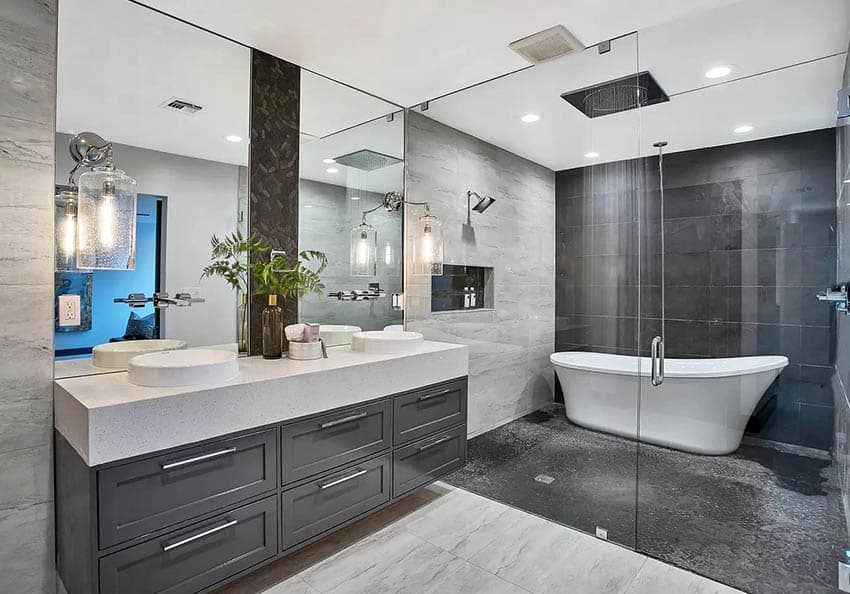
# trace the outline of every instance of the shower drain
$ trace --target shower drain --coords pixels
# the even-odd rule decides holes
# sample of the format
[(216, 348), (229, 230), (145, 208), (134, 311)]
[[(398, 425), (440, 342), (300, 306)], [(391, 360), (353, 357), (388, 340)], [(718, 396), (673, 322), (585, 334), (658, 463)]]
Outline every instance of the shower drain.
[(555, 479), (549, 475), (541, 474), (534, 477), (534, 481), (548, 485), (553, 483)]

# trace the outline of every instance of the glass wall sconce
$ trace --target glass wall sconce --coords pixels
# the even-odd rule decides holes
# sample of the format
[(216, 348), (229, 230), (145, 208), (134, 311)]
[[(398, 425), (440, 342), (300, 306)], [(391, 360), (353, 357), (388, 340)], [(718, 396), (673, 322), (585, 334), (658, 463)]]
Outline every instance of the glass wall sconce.
[(425, 214), (418, 218), (417, 225), (413, 228), (412, 262), (414, 275), (443, 276), (443, 255), (444, 247), (442, 229), (440, 222), (430, 212), (426, 203)]
[(55, 196), (55, 227), (56, 231), (55, 252), (55, 271), (67, 271), (76, 269), (76, 237), (77, 223), (76, 216), (77, 192), (68, 190), (60, 190)]
[(364, 212), (361, 224), (356, 227), (351, 231), (350, 256), (350, 274), (353, 276), (375, 276), (377, 273), (377, 233), (375, 229), (366, 223), (366, 218)]
[[(367, 215), (381, 208), (390, 212), (399, 210), (402, 205), (425, 206), (425, 214), (418, 218), (417, 224), (413, 232), (413, 275), (443, 275), (443, 263), (444, 245), (441, 224), (430, 212), (429, 203), (408, 201), (398, 192), (388, 192), (380, 204), (371, 209), (362, 212), (362, 223), (351, 231), (351, 274), (358, 276), (374, 276), (376, 272), (377, 250), (377, 235), (375, 230), (365, 222)], [(384, 257), (388, 264), (393, 257), (391, 247), (387, 243)], [(361, 260), (365, 265), (360, 266)]]
[(136, 229), (136, 181), (114, 166), (112, 144), (94, 133), (86, 132), (73, 137), (69, 146), (72, 157), (77, 163), (70, 175), (70, 183), (74, 185), (73, 175), (81, 166), (91, 169), (79, 176), (78, 191), (76, 205), (76, 267), (82, 269), (131, 270), (135, 268)]

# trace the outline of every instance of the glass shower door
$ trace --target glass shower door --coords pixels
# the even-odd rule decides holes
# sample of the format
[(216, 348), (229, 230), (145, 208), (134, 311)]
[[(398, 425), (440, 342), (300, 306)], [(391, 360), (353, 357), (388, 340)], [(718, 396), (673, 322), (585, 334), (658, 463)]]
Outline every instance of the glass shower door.
[[(664, 337), (664, 381), (641, 378), (636, 547), (639, 552), (749, 592), (835, 592), (836, 564), (847, 541), (840, 489), (833, 462), (833, 376), (836, 317), (831, 304), (818, 302), (816, 294), (842, 279), (836, 279), (836, 170), (835, 89), (840, 88), (845, 54), (814, 54), (801, 43), (771, 64), (751, 61), (752, 34), (769, 42), (771, 28), (759, 27), (765, 14), (777, 9), (773, 3), (757, 0), (732, 5), (640, 33), (641, 69), (662, 72), (670, 64), (667, 48), (711, 23), (734, 23), (737, 28), (722, 48), (677, 57), (677, 68), (693, 70), (695, 79), (664, 77), (671, 102), (641, 109), (641, 149), (644, 165), (640, 342), (642, 354), (650, 357), (655, 336)], [(733, 62), (726, 76), (716, 80), (701, 75), (722, 60)], [(805, 18), (805, 7), (782, 1), (784, 19)]]

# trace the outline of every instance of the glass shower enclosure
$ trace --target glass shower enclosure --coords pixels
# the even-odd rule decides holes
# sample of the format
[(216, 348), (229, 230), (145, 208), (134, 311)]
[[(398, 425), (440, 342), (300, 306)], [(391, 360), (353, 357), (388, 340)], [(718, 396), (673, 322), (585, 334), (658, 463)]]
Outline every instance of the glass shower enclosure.
[[(747, 0), (638, 31), (429, 102), (427, 110), (412, 107), (407, 117), (405, 195), (411, 201), (427, 201), (445, 236), (443, 276), (417, 275), (405, 268), (406, 326), (431, 338), (470, 346), (469, 465), (449, 482), (749, 592), (834, 590), (836, 563), (848, 541), (839, 472), (846, 449), (847, 402), (840, 376), (842, 316), (816, 295), (845, 280), (836, 276), (843, 208), (835, 209), (847, 167), (836, 163), (835, 91), (843, 85), (850, 7), (839, 0), (823, 0), (819, 6), (831, 16), (820, 25), (817, 43), (800, 39), (769, 55), (752, 48), (773, 46), (791, 24), (812, 18), (799, 3)], [(469, 210), (468, 192), (495, 199), (484, 213)], [(488, 301), (473, 309), (464, 298), (472, 287)]]

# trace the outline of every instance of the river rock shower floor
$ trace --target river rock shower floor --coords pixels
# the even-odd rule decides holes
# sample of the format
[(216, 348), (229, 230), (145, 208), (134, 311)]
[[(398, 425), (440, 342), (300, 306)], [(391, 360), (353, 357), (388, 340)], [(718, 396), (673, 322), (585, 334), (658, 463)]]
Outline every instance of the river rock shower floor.
[(635, 548), (651, 556), (755, 594), (836, 592), (836, 563), (845, 543), (844, 521), (837, 481), (827, 454), (747, 442), (734, 455), (717, 457), (694, 455), (632, 441), (580, 428), (566, 420), (563, 405), (553, 404), (469, 441), (467, 466), (447, 477), (446, 482), (593, 534), (597, 526), (608, 530), (609, 539)]

